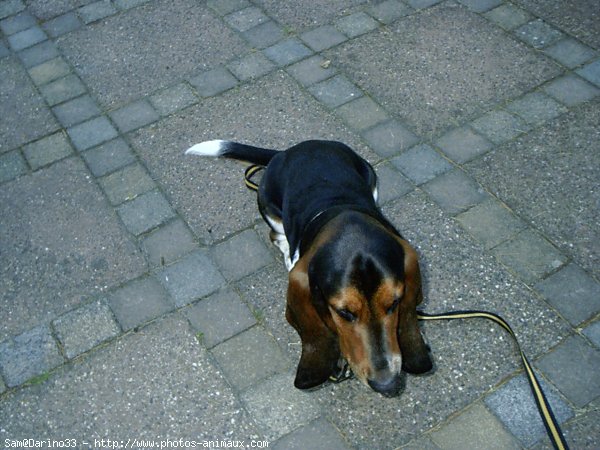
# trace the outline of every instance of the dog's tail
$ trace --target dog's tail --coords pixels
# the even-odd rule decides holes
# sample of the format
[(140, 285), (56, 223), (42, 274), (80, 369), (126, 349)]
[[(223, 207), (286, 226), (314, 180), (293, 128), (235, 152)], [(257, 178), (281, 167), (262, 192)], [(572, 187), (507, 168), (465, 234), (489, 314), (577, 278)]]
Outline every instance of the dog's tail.
[(193, 155), (219, 157), (224, 157), (246, 162), (256, 165), (264, 166), (268, 165), (269, 161), (279, 152), (274, 150), (255, 147), (230, 141), (220, 140), (213, 140), (207, 141), (194, 145), (185, 152), (186, 155)]

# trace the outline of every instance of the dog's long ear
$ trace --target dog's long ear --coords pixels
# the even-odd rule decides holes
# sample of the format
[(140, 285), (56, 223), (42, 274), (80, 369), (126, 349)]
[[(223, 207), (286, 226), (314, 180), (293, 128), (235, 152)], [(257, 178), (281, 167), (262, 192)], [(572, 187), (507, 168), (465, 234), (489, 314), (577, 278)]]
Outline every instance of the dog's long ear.
[(302, 343), (302, 352), (294, 384), (298, 389), (306, 389), (314, 387), (328, 380), (329, 376), (335, 371), (340, 354), (338, 341), (336, 336), (326, 325), (323, 319), (315, 307), (311, 294), (310, 285), (307, 272), (298, 265), (290, 272), (287, 298), (286, 317), (288, 321), (299, 333)]
[(425, 344), (419, 328), (416, 312), (416, 307), (422, 300), (421, 279), (417, 253), (408, 242), (402, 239), (398, 239), (404, 251), (404, 271), (405, 278), (404, 295), (398, 309), (399, 319), (399, 343), (402, 355), (403, 364), (402, 369), (409, 373), (418, 374), (428, 372), (433, 366), (428, 346)]

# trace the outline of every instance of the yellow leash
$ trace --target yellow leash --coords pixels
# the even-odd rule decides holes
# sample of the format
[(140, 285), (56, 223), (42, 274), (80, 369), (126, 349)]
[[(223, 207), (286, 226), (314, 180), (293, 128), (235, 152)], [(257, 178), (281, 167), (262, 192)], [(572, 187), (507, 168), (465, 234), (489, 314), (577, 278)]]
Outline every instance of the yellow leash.
[(258, 184), (252, 181), (252, 178), (256, 173), (265, 168), (264, 166), (255, 165), (251, 165), (246, 168), (244, 176), (245, 183), (247, 188), (254, 191), (258, 191)]
[(484, 311), (455, 311), (446, 313), (432, 314), (417, 311), (417, 318), (421, 320), (447, 320), (477, 318), (484, 318), (492, 321), (503, 327), (512, 337), (516, 344), (522, 360), (532, 392), (548, 434), (555, 448), (559, 450), (568, 450), (568, 445), (546, 397), (534, 372), (526, 356), (522, 350), (517, 338), (514, 332), (510, 326), (503, 318), (496, 314)]
[[(550, 439), (557, 450), (568, 450), (569, 448), (564, 436), (538, 380), (526, 356), (522, 350), (517, 338), (514, 332), (508, 323), (501, 317), (494, 313), (483, 311), (468, 310), (470, 311), (456, 311), (444, 313), (433, 314), (417, 311), (417, 318), (420, 320), (447, 320), (477, 318), (484, 318), (492, 321), (503, 327), (513, 338), (517, 346), (534, 398)], [(245, 171), (245, 182), (247, 187), (254, 191), (258, 191), (258, 184), (252, 181), (252, 177), (265, 167), (251, 164)], [(338, 375), (331, 375), (330, 380), (334, 382), (338, 382), (343, 381), (351, 377), (347, 362)]]

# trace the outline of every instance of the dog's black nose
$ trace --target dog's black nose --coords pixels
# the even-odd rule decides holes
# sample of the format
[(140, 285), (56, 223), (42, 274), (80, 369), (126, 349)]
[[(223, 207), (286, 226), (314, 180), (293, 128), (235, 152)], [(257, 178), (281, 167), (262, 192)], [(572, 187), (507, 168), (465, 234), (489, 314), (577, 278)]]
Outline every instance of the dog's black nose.
[(389, 397), (393, 397), (400, 394), (404, 387), (404, 379), (401, 375), (397, 375), (386, 379), (380, 380), (371, 379), (367, 380), (370, 387), (377, 392)]

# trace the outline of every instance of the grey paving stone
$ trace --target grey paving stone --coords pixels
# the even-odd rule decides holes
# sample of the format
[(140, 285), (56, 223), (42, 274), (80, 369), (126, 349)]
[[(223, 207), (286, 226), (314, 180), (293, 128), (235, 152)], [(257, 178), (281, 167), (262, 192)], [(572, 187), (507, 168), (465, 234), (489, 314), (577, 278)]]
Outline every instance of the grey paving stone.
[(60, 56), (46, 61), (41, 64), (31, 67), (28, 71), (31, 78), (36, 85), (40, 86), (63, 77), (70, 74), (71, 70), (67, 63)]
[(332, 109), (340, 106), (363, 95), (363, 93), (343, 75), (336, 75), (334, 77), (318, 83), (309, 87), (308, 90), (320, 101)]
[(499, 144), (512, 139), (529, 130), (530, 126), (521, 119), (503, 110), (494, 110), (477, 119), (470, 124), (478, 132), (483, 135), (495, 144)]
[(136, 333), (130, 333), (95, 351), (87, 357), (54, 374), (45, 382), (3, 397), (0, 409), (0, 420), (7, 436), (32, 436), (43, 426), (49, 436), (59, 436), (67, 430), (78, 436), (102, 436), (105, 430), (111, 430), (111, 440), (127, 442), (133, 430), (144, 430), (144, 438), (159, 442), (172, 434), (172, 441), (181, 438), (185, 441), (199, 441), (239, 439), (249, 443), (253, 436), (258, 438), (256, 427), (205, 350), (198, 343), (185, 319), (175, 314), (153, 323)]
[[(256, 319), (247, 306), (241, 299), (238, 294), (229, 289), (225, 289), (214, 294), (198, 302), (183, 310), (184, 315), (186, 316), (195, 330), (200, 333), (202, 344), (209, 348), (213, 347), (251, 327), (256, 324)], [(247, 358), (243, 354), (242, 358)]]
[(483, 185), (510, 207), (519, 216), (539, 229), (567, 255), (582, 268), (598, 278), (599, 272), (598, 257), (599, 253), (594, 232), (596, 221), (588, 206), (596, 203), (595, 187), (599, 169), (598, 153), (593, 151), (597, 138), (596, 132), (600, 109), (598, 99), (576, 107), (572, 112), (564, 114), (533, 131), (492, 151), (467, 165), (467, 170)]
[(256, 48), (261, 49), (271, 46), (278, 42), (284, 38), (284, 32), (280, 26), (272, 21), (270, 20), (261, 24), (242, 33), (242, 35), (250, 44)]
[(22, 384), (32, 378), (45, 373), (63, 363), (63, 359), (47, 325), (41, 325), (0, 343), (0, 371), (8, 387), (14, 387)]
[(30, 68), (46, 61), (60, 56), (59, 52), (54, 42), (47, 40), (19, 52), (18, 56), (26, 68)]
[(11, 180), (23, 174), (27, 173), (28, 167), (20, 151), (15, 150), (10, 152), (0, 155), (0, 182), (3, 182)]
[(184, 222), (180, 220), (175, 220), (159, 228), (143, 239), (142, 244), (142, 248), (151, 266), (157, 267), (172, 263), (184, 255), (199, 247), (192, 234), (186, 226)]
[(128, 145), (123, 139), (119, 138), (105, 143), (97, 147), (83, 153), (83, 157), (94, 176), (99, 177), (103, 176), (135, 161), (135, 157)]
[(109, 113), (111, 118), (122, 133), (126, 133), (154, 122), (160, 117), (148, 101), (144, 99), (135, 102)]
[(121, 205), (117, 209), (118, 214), (128, 230), (133, 234), (137, 236), (150, 230), (160, 225), (175, 216), (175, 213), (163, 195), (157, 191), (151, 191), (141, 195), (130, 201)]
[(230, 26), (240, 32), (246, 31), (269, 20), (268, 16), (263, 13), (260, 8), (253, 6), (248, 7), (231, 13), (225, 16), (224, 19)]
[(88, 95), (84, 95), (54, 107), (52, 110), (65, 129), (92, 118), (100, 114), (100, 110), (92, 98)]
[(22, 0), (4, 0), (0, 5), (0, 19), (3, 19), (7, 17), (18, 13), (25, 9), (26, 7)]
[(566, 258), (549, 242), (534, 231), (528, 229), (521, 232), (511, 239), (501, 244), (494, 249), (494, 252), (499, 259), (518, 274), (526, 283), (533, 283), (551, 272), (559, 268), (566, 262)]
[(76, 30), (80, 28), (82, 25), (77, 15), (73, 12), (70, 12), (54, 18), (44, 23), (43, 26), (44, 30), (48, 33), (50, 37), (55, 38)]
[(319, 418), (308, 424), (279, 439), (275, 444), (273, 448), (276, 450), (302, 450), (308, 448), (326, 448), (329, 450), (347, 450), (350, 448), (338, 431), (328, 422), (323, 418)]
[(458, 215), (456, 218), (466, 230), (488, 249), (492, 248), (511, 237), (518, 232), (527, 226), (507, 208), (495, 200), (489, 199)]
[(538, 283), (535, 287), (547, 300), (553, 306), (568, 320), (575, 326), (584, 321), (596, 315), (600, 310), (600, 285), (575, 264), (570, 264), (553, 274), (544, 280)]
[(413, 12), (413, 9), (402, 2), (398, 0), (385, 0), (383, 2), (371, 5), (368, 10), (369, 14), (379, 21), (385, 24), (389, 24), (400, 18), (408, 15)]
[(429, 181), (439, 175), (452, 169), (454, 166), (436, 152), (433, 148), (426, 144), (420, 144), (405, 151), (391, 160), (392, 164), (396, 167), (407, 177), (412, 180), (415, 184), (419, 185)]
[(363, 132), (363, 135), (373, 150), (383, 157), (391, 157), (416, 144), (419, 140), (417, 136), (401, 124), (394, 120), (390, 120), (379, 124), (374, 127)]
[(226, 69), (222, 67), (220, 67), (206, 72), (194, 77), (189, 80), (190, 84), (195, 87), (198, 93), (203, 97), (210, 97), (219, 94), (236, 86), (238, 82), (236, 78)]
[(243, 390), (270, 376), (286, 369), (287, 363), (279, 348), (271, 336), (260, 326), (256, 326), (239, 334), (213, 348), (212, 353), (229, 382), (238, 389)]
[(276, 64), (281, 67), (291, 64), (311, 55), (312, 51), (296, 38), (289, 38), (263, 50), (264, 54), (272, 61)]
[(544, 94), (539, 92), (534, 92), (510, 103), (505, 107), (510, 111), (518, 115), (531, 125), (537, 125), (556, 117), (568, 110), (563, 106)]
[(600, 90), (591, 84), (588, 83), (581, 78), (573, 74), (568, 74), (563, 77), (554, 80), (543, 88), (545, 92), (567, 106), (575, 106), (579, 104), (590, 100), (599, 94), (600, 94)]
[(45, 62), (37, 66), (30, 68), (28, 72), (34, 83), (39, 86), (50, 82), (67, 75), (70, 73), (70, 69), (64, 59), (59, 57)]
[(561, 32), (542, 20), (538, 19), (523, 25), (515, 30), (515, 35), (528, 44), (537, 49), (545, 48), (563, 38), (565, 36)]
[(70, 12), (54, 18), (45, 22), (43, 26), (46, 31), (50, 37), (55, 38), (79, 29), (81, 27), (81, 23), (78, 16), (74, 12)]
[(270, 253), (264, 246), (254, 230), (247, 230), (214, 247), (212, 254), (213, 258), (219, 267), (221, 272), (227, 280), (237, 280), (252, 273), (268, 264), (272, 263), (273, 259)]
[(23, 12), (0, 21), (0, 30), (7, 36), (29, 28), (37, 24), (36, 19), (27, 11), (23, 11)]
[[(555, 386), (571, 401), (580, 408), (592, 401), (600, 395), (600, 380), (597, 375), (600, 368), (600, 350), (590, 347), (581, 337), (573, 336), (568, 338), (549, 353), (538, 360), (536, 365)], [(566, 366), (574, 370), (565, 370)]]
[(241, 10), (251, 5), (247, 0), (208, 0), (207, 4), (221, 15), (225, 15), (230, 13), (234, 11)]
[[(488, 21), (464, 7), (446, 3), (396, 21), (388, 29), (372, 32), (336, 47), (335, 51), (326, 51), (325, 55), (363, 90), (367, 92), (390, 113), (404, 122), (420, 136), (434, 139), (449, 129), (472, 120), (499, 103), (520, 96), (559, 74), (561, 70), (555, 63), (514, 40), (497, 27), (490, 26)], [(529, 71), (523, 72), (521, 67), (529, 67)]]
[(265, 438), (272, 441), (300, 427), (309, 423), (320, 415), (320, 409), (309, 393), (293, 388), (293, 374), (279, 374), (249, 389), (242, 394), (242, 400), (265, 434)]
[(46, 165), (66, 157), (73, 153), (73, 149), (63, 132), (58, 132), (23, 147), (23, 152), (29, 164), (34, 171)]
[(503, 4), (503, 0), (459, 0), (460, 3), (468, 7), (469, 9), (479, 13), (483, 13), (499, 6)]
[(281, 263), (268, 266), (236, 283), (236, 289), (262, 326), (274, 337), (279, 347), (288, 360), (296, 363), (299, 359), (301, 350), (299, 337), (295, 330), (287, 323), (285, 316), (288, 275), (285, 265)]
[(132, 164), (99, 180), (101, 186), (112, 205), (118, 205), (124, 202), (132, 199), (155, 188), (155, 184), (146, 171), (140, 164)]
[(231, 72), (235, 75), (235, 77), (242, 81), (262, 76), (270, 72), (275, 69), (274, 64), (267, 59), (261, 52), (253, 52), (237, 60), (230, 62), (227, 66)]
[(104, 143), (117, 137), (118, 133), (106, 117), (101, 116), (66, 129), (74, 145), (80, 152)]
[(153, 278), (144, 277), (132, 281), (112, 292), (108, 297), (108, 301), (113, 312), (119, 324), (124, 331), (128, 331), (143, 324), (148, 321), (161, 316), (172, 310), (173, 306), (169, 299), (166, 291), (158, 281)]
[(600, 59), (593, 62), (587, 64), (582, 68), (577, 70), (576, 73), (597, 86), (600, 87)]
[(598, 54), (595, 51), (589, 47), (572, 38), (568, 37), (568, 38), (561, 40), (545, 49), (545, 53), (552, 57), (568, 68), (572, 69), (588, 61)]
[(5, 392), (6, 388), (6, 387), (2, 379), (0, 377), (0, 394), (4, 392)]
[(199, 250), (192, 253), (175, 263), (165, 268), (157, 275), (160, 281), (167, 290), (178, 307), (188, 304), (217, 290), (225, 284), (225, 280), (218, 270), (207, 251), (203, 250)]
[(105, 18), (111, 16), (117, 12), (117, 10), (109, 0), (100, 0), (95, 2), (88, 5), (83, 6), (77, 11), (85, 24), (88, 24)]
[(485, 138), (475, 132), (468, 126), (465, 126), (451, 130), (436, 140), (435, 144), (452, 160), (459, 163), (463, 163), (475, 158), (487, 152), (492, 148), (492, 144)]
[(300, 35), (300, 37), (313, 51), (319, 52), (323, 50), (337, 45), (347, 40), (346, 36), (338, 31), (336, 28), (330, 25), (325, 25), (306, 32)]
[(97, 301), (80, 307), (60, 317), (52, 322), (54, 328), (59, 341), (67, 358), (71, 359), (89, 350), (103, 342), (119, 335), (121, 331), (113, 316), (112, 312), (107, 304), (101, 301)]
[(32, 27), (14, 34), (8, 37), (7, 39), (11, 47), (15, 51), (20, 51), (46, 40), (47, 38), (46, 33), (37, 25)]
[(149, 100), (155, 110), (162, 116), (166, 116), (198, 102), (198, 99), (190, 87), (185, 83), (179, 83), (179, 84), (153, 95)]
[(556, 0), (546, 0), (538, 2), (529, 0), (518, 0), (522, 5), (538, 16), (560, 28), (593, 48), (598, 48), (600, 43), (600, 33), (595, 25), (597, 19), (593, 2), (584, 2), (580, 4), (572, 2), (565, 4)]
[(81, 81), (76, 75), (72, 74), (52, 82), (41, 87), (40, 90), (43, 96), (49, 105), (53, 106), (79, 96), (86, 93), (86, 88)]
[[(516, 449), (520, 447), (514, 437), (510, 433), (506, 431), (501, 422), (481, 403), (477, 403), (429, 435), (433, 442), (441, 448), (449, 450), (454, 449), (475, 448), (498, 449)], [(472, 425), (477, 422), (477, 426)]]
[(505, 3), (492, 10), (485, 13), (485, 16), (494, 23), (507, 30), (512, 30), (530, 21), (532, 17), (530, 13), (523, 9), (510, 3)]
[(466, 210), (480, 203), (488, 197), (482, 187), (460, 169), (454, 169), (437, 177), (423, 185), (422, 187), (436, 202), (444, 211), (454, 215)]
[(0, 246), (6, 259), (12, 263), (0, 266), (0, 284), (5, 288), (0, 291), (0, 315), (3, 319), (0, 325), (0, 341), (55, 318), (79, 306), (83, 300), (101, 294), (111, 287), (136, 277), (148, 269), (142, 254), (126, 232), (82, 161), (72, 156), (29, 175), (23, 176), (9, 183), (5, 183), (0, 190), (0, 214), (3, 221), (0, 230)]
[(339, 19), (335, 23), (336, 27), (341, 30), (344, 34), (350, 38), (354, 38), (361, 35), (369, 32), (377, 28), (379, 24), (370, 16), (363, 12), (357, 12)]
[(363, 131), (389, 119), (388, 114), (370, 98), (366, 96), (355, 99), (343, 105), (336, 109), (336, 113), (347, 123), (353, 128), (360, 131)]
[[(525, 375), (519, 375), (489, 395), (485, 397), (484, 401), (487, 406), (502, 422), (511, 433), (518, 438), (522, 445), (528, 448), (534, 444), (546, 435), (546, 430), (541, 418), (528, 381)], [(538, 376), (538, 380), (559, 424), (563, 423), (574, 416), (574, 410), (565, 402), (551, 385)]]
[(336, 69), (332, 67), (329, 61), (318, 55), (316, 55), (287, 67), (285, 70), (304, 86), (309, 86), (313, 84), (327, 79), (331, 77), (336, 73)]
[(402, 196), (414, 189), (414, 186), (396, 169), (388, 162), (376, 165), (375, 169), (378, 179), (378, 203), (383, 204)]
[(584, 335), (588, 337), (596, 347), (600, 348), (600, 321), (595, 321), (597, 322), (592, 323), (585, 327), (582, 331)]
[[(84, 27), (60, 38), (59, 45), (66, 58), (75, 67), (79, 75), (103, 108), (115, 109), (187, 79), (204, 70), (210, 70), (236, 57), (246, 53), (247, 48), (243, 40), (210, 11), (206, 5), (192, 0), (157, 0), (136, 8), (129, 9), (99, 22), (92, 27)], [(144, 43), (143, 52), (140, 51), (140, 43)]]

